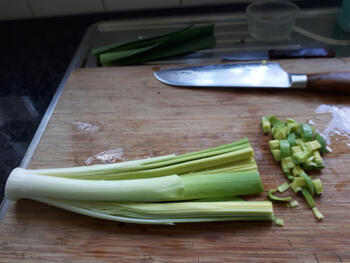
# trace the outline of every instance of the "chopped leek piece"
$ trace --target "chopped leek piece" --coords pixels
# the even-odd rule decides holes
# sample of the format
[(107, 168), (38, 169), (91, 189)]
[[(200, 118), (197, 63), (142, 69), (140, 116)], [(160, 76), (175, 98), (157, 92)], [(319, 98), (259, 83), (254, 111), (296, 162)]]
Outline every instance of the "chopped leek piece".
[(290, 145), (288, 141), (289, 140), (280, 140), (279, 143), (280, 144), (281, 156), (282, 158), (285, 157), (291, 156), (290, 151)]
[(324, 166), (323, 157), (322, 159), (321, 155), (319, 151), (314, 151), (313, 154), (315, 163), (319, 166)]
[(305, 163), (310, 156), (311, 156), (312, 152), (310, 151), (305, 150), (301, 152), (298, 152), (292, 155), (293, 156), (293, 160), (297, 163), (295, 164), (300, 164)]
[(292, 171), (293, 176), (299, 176), (301, 172), (305, 172), (304, 171), (300, 166), (295, 166)]
[(282, 125), (278, 127), (277, 127), (273, 135), (274, 137), (274, 139), (279, 140), (285, 139), (287, 138), (287, 134), (288, 128), (286, 126), (282, 126)]
[(288, 173), (287, 172), (286, 176), (288, 180), (293, 180), (294, 178), (294, 176)]
[(295, 141), (295, 144), (300, 147), (300, 148), (302, 151), (306, 149), (305, 144), (305, 143), (301, 138), (297, 138)]
[(295, 208), (293, 207), (298, 207), (299, 205), (299, 204), (297, 200), (294, 200), (292, 201), (287, 204), (289, 206), (287, 207)]
[(274, 135), (273, 137), (277, 140), (279, 140), (286, 139), (287, 137), (287, 130), (283, 128), (284, 129), (278, 129)]
[(295, 166), (295, 164), (293, 162), (291, 157), (289, 156), (290, 157), (286, 157), (282, 158), (281, 163), (282, 161), (282, 166), (284, 166), (289, 169), (293, 169)]
[(316, 218), (321, 221), (321, 219), (322, 221), (324, 217), (323, 215), (318, 209), (317, 207), (313, 207), (312, 210)]
[(279, 122), (274, 125), (273, 126), (271, 130), (271, 132), (274, 138), (276, 131), (277, 133), (277, 129), (286, 127), (284, 123), (283, 122)]
[(282, 121), (275, 116), (273, 115), (269, 116), (267, 116), (267, 117), (270, 122), (272, 126), (274, 126), (278, 123), (282, 123)]
[(310, 141), (305, 143), (306, 149), (310, 150), (308, 151), (313, 151), (317, 150), (321, 148), (321, 144), (316, 140), (312, 140), (314, 141)]
[(295, 144), (295, 140), (296, 138), (295, 133), (289, 133), (287, 138), (290, 145), (292, 148)]
[(274, 195), (274, 193), (278, 190), (276, 189), (270, 189), (268, 192), (268, 196), (271, 200), (278, 201), (289, 201), (293, 199), (290, 196), (286, 197), (279, 197)]
[(276, 218), (275, 220), (275, 224), (278, 226), (284, 226), (284, 220), (281, 218)]
[(295, 177), (290, 185), (290, 186), (294, 192), (295, 193), (299, 192), (301, 189), (301, 187), (305, 186), (305, 181), (303, 177)]
[(298, 124), (296, 123), (287, 123), (288, 130), (288, 134), (291, 133), (297, 133), (298, 129)]
[(290, 187), (288, 183), (286, 182), (282, 184), (276, 188), (280, 193), (282, 193), (288, 189)]
[(323, 154), (328, 152), (327, 148), (327, 144), (324, 138), (321, 134), (317, 133), (315, 135), (316, 140), (320, 143), (321, 146), (320, 151)]
[(293, 177), (290, 171), (290, 167), (289, 169), (285, 162), (281, 162), (281, 164), (282, 170), (288, 179), (293, 179)]
[(316, 179), (312, 181), (313, 185), (315, 189), (316, 194), (322, 194), (323, 192), (323, 187), (321, 179)]
[(298, 186), (300, 187), (305, 186), (305, 181), (304, 177), (296, 177), (292, 180), (294, 181), (290, 184), (295, 184), (293, 185)]
[(271, 150), (271, 151), (275, 161), (278, 162), (282, 161), (281, 160), (281, 151), (278, 149), (275, 149)]
[(276, 149), (280, 149), (280, 145), (278, 140), (270, 140), (269, 142), (270, 148), (271, 150)]
[(293, 155), (297, 153), (302, 152), (302, 150), (300, 146), (295, 146), (291, 147), (292, 156)]
[(264, 134), (268, 134), (271, 130), (271, 124), (267, 117), (263, 117), (261, 120), (262, 128)]
[(301, 125), (302, 137), (304, 141), (311, 141), (313, 138), (313, 130), (311, 126), (307, 124), (306, 125), (305, 123)]
[(291, 183), (290, 186), (294, 193), (299, 193), (297, 192), (301, 191), (301, 187), (295, 185)]
[(286, 118), (286, 124), (292, 124), (297, 123), (294, 119), (290, 118)]
[(315, 194), (315, 189), (311, 179), (305, 172), (301, 172), (303, 173), (300, 173), (300, 177), (304, 178), (306, 188), (307, 188), (309, 192), (313, 197)]
[(313, 198), (309, 191), (304, 187), (301, 187), (301, 192), (310, 208), (314, 208), (315, 207), (315, 203)]

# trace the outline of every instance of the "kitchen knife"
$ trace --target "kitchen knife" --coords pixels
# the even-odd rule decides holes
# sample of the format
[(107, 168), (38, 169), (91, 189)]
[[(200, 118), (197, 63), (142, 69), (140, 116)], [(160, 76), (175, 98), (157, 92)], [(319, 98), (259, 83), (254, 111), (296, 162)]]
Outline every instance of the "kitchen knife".
[(257, 50), (241, 51), (229, 54), (221, 58), (225, 61), (238, 61), (261, 60), (265, 60), (284, 59), (307, 58), (326, 58), (335, 57), (335, 52), (328, 48), (301, 48), (297, 49), (279, 49), (261, 50)]
[(318, 91), (350, 92), (350, 72), (342, 72), (311, 74), (288, 74), (277, 62), (271, 62), (267, 63), (251, 63), (229, 64), (222, 64), (180, 68), (162, 70), (154, 72), (154, 76), (160, 81), (170, 85), (192, 87), (225, 87), (254, 88), (292, 88), (303, 89)]

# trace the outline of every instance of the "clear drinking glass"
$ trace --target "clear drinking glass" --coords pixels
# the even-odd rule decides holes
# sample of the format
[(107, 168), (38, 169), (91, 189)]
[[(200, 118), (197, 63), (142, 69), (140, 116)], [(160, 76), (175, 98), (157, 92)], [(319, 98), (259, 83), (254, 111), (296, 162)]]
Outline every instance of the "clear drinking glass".
[(257, 40), (266, 41), (280, 41), (288, 39), (293, 31), (293, 27), (295, 23), (295, 19), (299, 9), (295, 4), (288, 1), (278, 0), (259, 0), (252, 3), (247, 7), (248, 25), (248, 30), (251, 36)]

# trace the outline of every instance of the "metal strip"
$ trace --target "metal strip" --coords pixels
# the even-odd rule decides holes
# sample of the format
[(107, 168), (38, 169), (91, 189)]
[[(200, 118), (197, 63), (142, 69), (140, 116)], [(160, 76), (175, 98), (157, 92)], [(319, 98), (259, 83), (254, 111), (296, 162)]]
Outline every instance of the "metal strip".
[[(93, 39), (96, 35), (95, 33), (97, 30), (97, 25), (92, 25), (87, 31), (74, 55), (74, 56), (63, 77), (44, 115), (34, 136), (30, 144), (20, 165), (20, 167), (24, 168), (28, 167), (32, 157), (37, 147), (47, 125), (52, 115), (64, 88), (64, 86), (71, 73), (82, 65), (86, 56), (90, 49), (90, 45), (93, 41)], [(8, 209), (11, 202), (5, 198), (0, 207), (0, 223), (5, 215)]]

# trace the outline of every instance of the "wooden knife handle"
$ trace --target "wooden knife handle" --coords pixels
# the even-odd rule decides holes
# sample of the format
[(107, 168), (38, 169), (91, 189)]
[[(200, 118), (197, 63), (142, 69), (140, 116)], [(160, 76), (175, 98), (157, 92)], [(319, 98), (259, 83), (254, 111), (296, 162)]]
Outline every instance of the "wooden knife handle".
[(350, 93), (350, 72), (337, 72), (333, 73), (328, 73), (308, 74), (307, 77), (307, 82), (306, 87), (308, 90), (319, 91), (329, 91), (339, 93)]
[(268, 51), (270, 60), (271, 59), (283, 59), (302, 58), (326, 58), (335, 57), (335, 52), (332, 50), (328, 48), (303, 48), (301, 49), (280, 49), (270, 50)]

